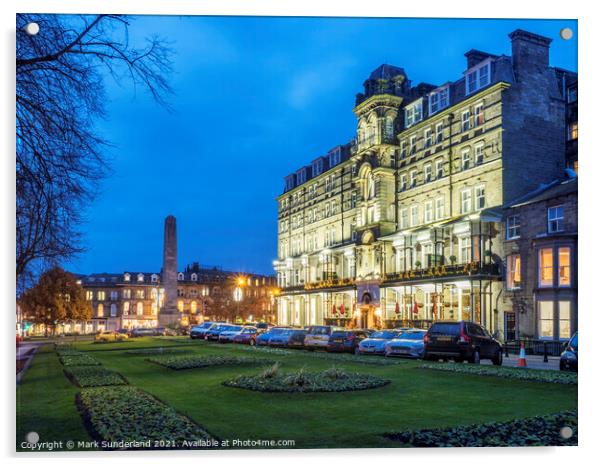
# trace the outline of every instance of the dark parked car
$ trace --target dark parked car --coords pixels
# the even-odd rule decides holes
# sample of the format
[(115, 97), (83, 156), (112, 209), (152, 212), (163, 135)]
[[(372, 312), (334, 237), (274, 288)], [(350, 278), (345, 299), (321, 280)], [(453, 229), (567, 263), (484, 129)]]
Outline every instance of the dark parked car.
[(301, 329), (286, 329), (285, 331), (279, 332), (271, 336), (267, 344), (272, 347), (288, 347), (292, 348), (297, 347), (304, 347), (304, 339), (307, 334), (307, 330)]
[(206, 333), (212, 326), (216, 325), (215, 323), (211, 322), (204, 322), (204, 323), (194, 326), (190, 329), (190, 333), (189, 334), (191, 339), (204, 339)]
[(329, 352), (347, 352), (356, 353), (359, 343), (370, 335), (370, 332), (366, 330), (336, 330), (330, 336), (326, 349)]
[(243, 344), (247, 344), (253, 346), (255, 345), (255, 341), (259, 333), (257, 328), (253, 327), (244, 327), (241, 332), (234, 336), (233, 341), (235, 343)]
[(130, 338), (131, 337), (156, 336), (159, 335), (155, 328), (135, 328), (130, 331), (129, 334)]
[(501, 365), (503, 360), (502, 345), (490, 335), (488, 331), (479, 324), (468, 321), (455, 322), (451, 321), (441, 321), (433, 324), (424, 336), (424, 360), (452, 359), (459, 363), (465, 360), (479, 365), (481, 359), (490, 359), (494, 365)]
[(576, 332), (569, 341), (566, 345), (565, 350), (561, 354), (559, 365), (559, 370), (570, 371), (578, 371), (578, 333)]

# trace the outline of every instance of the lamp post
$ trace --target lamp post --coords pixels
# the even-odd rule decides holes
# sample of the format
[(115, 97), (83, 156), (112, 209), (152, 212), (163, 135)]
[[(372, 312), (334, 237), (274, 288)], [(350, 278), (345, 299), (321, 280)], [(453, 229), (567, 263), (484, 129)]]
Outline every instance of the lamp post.
[(234, 298), (237, 303), (237, 315), (240, 315), (240, 302), (242, 301), (243, 297), (243, 288), (245, 285), (247, 281), (245, 277), (241, 276), (240, 276), (236, 279), (236, 283), (237, 287), (235, 289)]

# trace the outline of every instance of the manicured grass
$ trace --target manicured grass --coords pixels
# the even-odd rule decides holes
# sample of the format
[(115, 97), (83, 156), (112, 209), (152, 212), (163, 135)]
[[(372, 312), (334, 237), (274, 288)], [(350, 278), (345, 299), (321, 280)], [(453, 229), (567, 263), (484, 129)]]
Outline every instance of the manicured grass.
[[(123, 374), (131, 385), (142, 389), (175, 408), (220, 439), (295, 440), (297, 448), (399, 446), (399, 442), (387, 439), (382, 434), (413, 429), (446, 427), (522, 418), (577, 408), (577, 386), (572, 386), (416, 369), (420, 362), (408, 361), (402, 364), (381, 366), (356, 363), (344, 358), (340, 361), (312, 357), (300, 350), (289, 354), (269, 353), (269, 359), (280, 361), (283, 371), (297, 370), (303, 367), (310, 371), (329, 369), (334, 364), (348, 371), (369, 374), (388, 379), (391, 383), (381, 388), (355, 392), (329, 393), (264, 393), (225, 387), (221, 383), (240, 374), (253, 375), (261, 372), (262, 368), (233, 366), (206, 368), (202, 370), (174, 371), (146, 361), (149, 355), (132, 355), (125, 352), (136, 347), (185, 346), (195, 355), (214, 355), (249, 356), (251, 352), (236, 345), (212, 345), (184, 338), (147, 338), (114, 348), (113, 344), (93, 345), (84, 343), (75, 345), (82, 351), (94, 350), (94, 356), (107, 368)], [(40, 368), (27, 374), (20, 391), (45, 391), (45, 401), (33, 397), (29, 418), (37, 411), (48, 431), (63, 435), (63, 425), (82, 433), (83, 428), (74, 406), (74, 395), (77, 390), (66, 379), (55, 355), (37, 355), (30, 370), (42, 364), (48, 380), (41, 380)], [(57, 387), (70, 392), (59, 396), (65, 403), (59, 413), (66, 418), (59, 425), (53, 419), (43, 420), (48, 407), (56, 398)], [(42, 383), (45, 389), (32, 388)], [(25, 426), (21, 432), (33, 430)], [(70, 396), (71, 407), (65, 400)], [(18, 412), (25, 410), (18, 405)]]

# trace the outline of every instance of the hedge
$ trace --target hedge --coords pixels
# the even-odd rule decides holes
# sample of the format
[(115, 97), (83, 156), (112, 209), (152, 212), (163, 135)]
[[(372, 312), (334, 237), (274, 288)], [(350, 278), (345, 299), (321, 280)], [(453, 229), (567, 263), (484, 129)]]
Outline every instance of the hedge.
[(71, 354), (65, 354), (59, 358), (61, 363), (65, 366), (95, 366), (100, 365), (100, 362), (91, 356), (87, 354), (83, 353), (73, 353)]
[(77, 366), (66, 368), (64, 371), (67, 377), (77, 385), (83, 388), (90, 387), (117, 385), (123, 385), (127, 384), (123, 377), (118, 373), (102, 367), (96, 366)]
[[(448, 428), (426, 429), (384, 434), (387, 438), (401, 442), (405, 447), (480, 447), (503, 446), (573, 446), (578, 444), (577, 427), (577, 410), (522, 419), (518, 419), (507, 422), (495, 422)], [(565, 438), (561, 435), (561, 430), (568, 426), (572, 431), (572, 436)]]
[(147, 360), (154, 363), (176, 370), (228, 365), (250, 365), (273, 364), (271, 360), (249, 357), (221, 355), (199, 356), (201, 355), (177, 355), (175, 356), (168, 355), (149, 358)]
[(422, 369), (427, 369), (452, 372), (475, 375), (492, 376), (531, 381), (565, 384), (577, 384), (577, 374), (570, 372), (547, 370), (540, 370), (521, 368), (516, 368), (501, 366), (490, 366), (473, 364), (453, 363), (422, 363), (418, 367)]
[(367, 374), (355, 373), (348, 373), (335, 367), (319, 372), (308, 372), (303, 368), (296, 372), (281, 373), (277, 364), (267, 369), (261, 374), (252, 376), (240, 375), (234, 379), (223, 382), (225, 386), (263, 392), (285, 392), (294, 393), (317, 392), (340, 392), (369, 389), (381, 387), (390, 383), (391, 381)]
[(213, 437), (189, 419), (179, 414), (171, 407), (158, 400), (149, 394), (137, 388), (129, 386), (121, 387), (105, 387), (84, 389), (78, 396), (78, 404), (86, 422), (91, 428), (94, 437), (107, 442), (150, 442), (139, 448), (191, 448), (190, 445), (183, 445), (182, 442), (196, 442), (200, 440), (211, 441)]

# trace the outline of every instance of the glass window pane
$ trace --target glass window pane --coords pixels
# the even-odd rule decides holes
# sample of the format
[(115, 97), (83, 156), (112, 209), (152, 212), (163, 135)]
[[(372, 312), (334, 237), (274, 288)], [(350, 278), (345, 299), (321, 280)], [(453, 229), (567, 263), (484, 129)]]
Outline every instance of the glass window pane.
[(539, 287), (549, 287), (553, 286), (553, 252), (552, 248), (546, 248), (540, 250), (539, 257)]
[(553, 327), (553, 309), (554, 305), (553, 301), (539, 301), (539, 338), (553, 338), (554, 334)]
[(571, 260), (571, 251), (570, 247), (561, 247), (558, 251), (558, 255), (559, 267), (558, 271), (559, 277), (559, 286), (571, 286), (571, 268), (570, 264)]
[(567, 339), (571, 337), (570, 315), (571, 305), (570, 301), (559, 301), (559, 338), (563, 339)]

